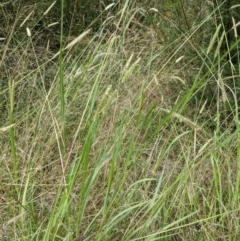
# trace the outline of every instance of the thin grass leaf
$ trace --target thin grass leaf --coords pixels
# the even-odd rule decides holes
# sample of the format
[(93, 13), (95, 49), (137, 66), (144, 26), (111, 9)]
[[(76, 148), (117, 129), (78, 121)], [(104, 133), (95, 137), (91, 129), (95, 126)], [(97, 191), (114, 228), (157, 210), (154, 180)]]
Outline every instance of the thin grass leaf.
[(232, 29), (234, 30), (234, 35), (236, 39), (238, 36), (237, 29), (237, 25), (240, 23), (236, 24), (234, 17), (232, 17), (232, 21), (233, 25)]
[(236, 4), (238, 5), (234, 5), (230, 8), (232, 9), (235, 8), (240, 7), (240, 4)]

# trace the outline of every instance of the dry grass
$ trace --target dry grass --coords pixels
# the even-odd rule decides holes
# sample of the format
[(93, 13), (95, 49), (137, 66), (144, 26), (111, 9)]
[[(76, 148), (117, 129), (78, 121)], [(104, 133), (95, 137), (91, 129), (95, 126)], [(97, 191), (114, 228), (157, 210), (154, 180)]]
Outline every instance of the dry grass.
[[(207, 88), (209, 82), (216, 82), (216, 64), (210, 56), (214, 48), (220, 49), (214, 44), (220, 34), (219, 28), (207, 47), (198, 40), (198, 33), (208, 26), (205, 18), (200, 18), (206, 13), (202, 6), (198, 17), (202, 20), (190, 26), (192, 15), (187, 11), (182, 10), (182, 22), (177, 22), (174, 16), (160, 14), (155, 16), (154, 21), (161, 21), (163, 29), (158, 29), (156, 23), (146, 25), (141, 22), (138, 6), (135, 4), (118, 6), (117, 12), (111, 13), (111, 7), (105, 9), (110, 14), (97, 33), (87, 29), (79, 36), (66, 43), (62, 53), (49, 48), (43, 38), (40, 42), (32, 28), (31, 35), (24, 34), (17, 27), (20, 23), (27, 24), (30, 19), (22, 17), (21, 13), (15, 22), (4, 44), (3, 55), (0, 65), (3, 74), (0, 92), (1, 101), (0, 132), (0, 164), (0, 211), (1, 215), (0, 240), (112, 240), (116, 241), (153, 240), (239, 240), (239, 223), (238, 186), (240, 182), (237, 100), (233, 106), (231, 115), (235, 122), (235, 129), (229, 132), (220, 128), (228, 112), (224, 108), (228, 99), (228, 95), (224, 77), (219, 85), (215, 85), (216, 95), (209, 99)], [(63, 78), (63, 93), (59, 89), (59, 73)], [(185, 27), (180, 32), (174, 28), (180, 24)], [(51, 4), (44, 10), (49, 14), (52, 10)], [(62, 112), (60, 99), (64, 100), (64, 112)], [(58, 54), (62, 54), (62, 63), (58, 63)], [(224, 103), (220, 102), (223, 93), (225, 98)], [(168, 5), (166, 10), (170, 11), (173, 6)], [(190, 57), (194, 51), (196, 56)], [(104, 32), (107, 25), (109, 30)], [(160, 36), (163, 30), (165, 35)]]

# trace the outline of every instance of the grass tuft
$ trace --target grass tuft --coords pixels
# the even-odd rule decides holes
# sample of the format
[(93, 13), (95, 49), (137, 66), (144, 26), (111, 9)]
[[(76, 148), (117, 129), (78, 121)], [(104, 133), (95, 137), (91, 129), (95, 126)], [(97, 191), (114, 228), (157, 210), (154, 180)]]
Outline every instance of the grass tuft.
[[(59, 5), (56, 0), (48, 4), (39, 1), (39, 13), (34, 15), (35, 5), (25, 5), (13, 10), (16, 14), (14, 20), (8, 13), (7, 4), (1, 4), (3, 25), (11, 28), (10, 32), (3, 29), (4, 48), (0, 66), (1, 71), (0, 92), (0, 141), (0, 186), (1, 240), (87, 241), (188, 240), (239, 240), (239, 195), (240, 173), (239, 106), (239, 41), (237, 37), (238, 19), (234, 16), (233, 27), (226, 25), (225, 4), (204, 4), (185, 0), (163, 2), (160, 7), (158, 0), (147, 4), (143, 1), (128, 1), (97, 5), (93, 16), (88, 16), (87, 22), (92, 21), (87, 28), (80, 29), (86, 23), (76, 24), (80, 32), (72, 36), (72, 22), (67, 22), (83, 6), (61, 5), (61, 34), (55, 38), (46, 36), (48, 30), (57, 26), (51, 15)], [(65, 16), (68, 8), (72, 11), (71, 16)], [(69, 32), (65, 28), (65, 24), (71, 24)], [(236, 3), (231, 9), (238, 9)]]

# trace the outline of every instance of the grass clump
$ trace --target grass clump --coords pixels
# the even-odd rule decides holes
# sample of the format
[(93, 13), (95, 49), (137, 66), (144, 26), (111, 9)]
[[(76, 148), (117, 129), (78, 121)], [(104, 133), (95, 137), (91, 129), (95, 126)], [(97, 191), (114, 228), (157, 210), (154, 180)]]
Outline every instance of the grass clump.
[[(231, 65), (231, 53), (238, 48), (238, 38), (229, 46), (226, 31), (218, 21), (216, 15), (221, 9), (221, 4), (191, 6), (192, 1), (170, 1), (164, 5), (163, 13), (156, 0), (151, 7), (144, 2), (126, 1), (104, 6), (100, 27), (96, 29), (86, 28), (77, 36), (69, 36), (62, 30), (60, 49), (49, 48), (48, 41), (43, 38), (36, 44), (35, 29), (27, 27), (28, 19), (22, 19), (23, 8), (18, 8), (19, 15), (4, 43), (3, 55), (0, 67), (2, 71), (0, 95), (1, 100), (0, 135), (1, 142), (0, 211), (2, 215), (0, 235), (1, 240), (97, 240), (131, 241), (144, 240), (239, 240), (239, 203), (240, 161), (237, 79), (239, 75), (238, 61)], [(44, 13), (49, 14), (53, 9), (53, 5), (44, 3)], [(26, 30), (25, 35), (18, 26), (22, 23)], [(191, 10), (198, 12), (197, 19), (193, 16)], [(226, 65), (232, 66), (228, 72)], [(3, 18), (8, 24), (9, 18)], [(234, 59), (239, 55), (237, 50)]]

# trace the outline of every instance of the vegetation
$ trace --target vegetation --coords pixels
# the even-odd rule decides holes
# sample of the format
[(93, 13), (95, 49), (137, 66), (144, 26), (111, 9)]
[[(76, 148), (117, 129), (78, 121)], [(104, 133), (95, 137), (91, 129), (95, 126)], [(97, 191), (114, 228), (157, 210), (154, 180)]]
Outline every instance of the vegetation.
[(146, 1), (142, 0), (124, 1), (64, 1), (59, 2), (47, 0), (36, 1), (7, 1), (0, 4), (1, 11), (0, 108), (0, 164), (0, 217), (0, 240), (82, 241), (91, 240), (97, 241), (210, 240), (240, 240), (240, 221), (239, 193), (240, 181), (239, 90), (239, 47), (238, 26), (240, 19), (237, 13), (240, 7), (233, 1), (198, 1), (186, 0)]

